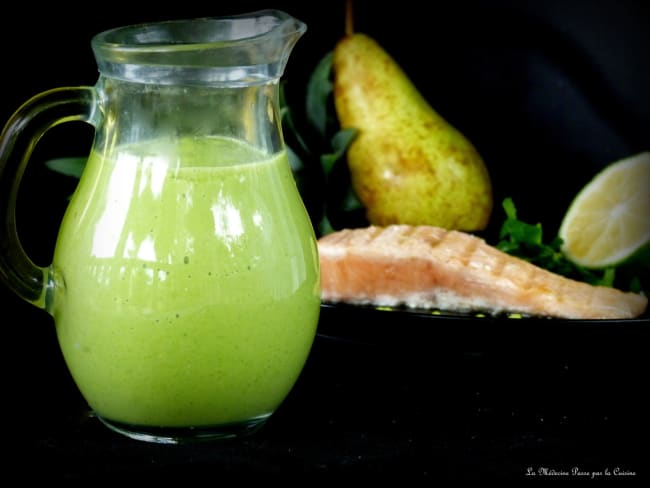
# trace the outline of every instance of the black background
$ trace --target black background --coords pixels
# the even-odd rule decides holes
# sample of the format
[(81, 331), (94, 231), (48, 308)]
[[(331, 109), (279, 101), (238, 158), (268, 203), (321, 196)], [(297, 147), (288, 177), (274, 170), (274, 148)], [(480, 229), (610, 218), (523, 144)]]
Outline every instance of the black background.
[[(622, 466), (648, 476), (647, 447), (634, 444), (645, 432), (645, 406), (641, 395), (648, 366), (641, 346), (647, 338), (644, 326), (625, 331), (585, 328), (568, 336), (562, 329), (537, 327), (528, 335), (504, 333), (469, 351), (466, 335), (412, 332), (413, 323), (401, 317), (380, 325), (405, 339), (397, 349), (362, 347), (319, 338), (300, 384), (276, 419), (257, 439), (224, 446), (166, 450), (115, 438), (90, 420), (60, 357), (50, 317), (0, 287), (3, 364), (3, 419), (17, 447), (6, 465), (26, 474), (46, 474), (54, 479), (98, 476), (189, 477), (203, 474), (286, 473), (387, 474), (456, 478), (523, 477), (528, 467), (570, 468), (574, 463), (595, 471)], [(492, 228), (501, 223), (500, 199), (512, 195), (523, 220), (543, 223), (546, 234), (553, 235), (574, 194), (606, 163), (650, 148), (650, 69), (650, 12), (647, 2), (632, 0), (553, 0), (542, 2), (495, 0), (460, 0), (453, 2), (402, 1), (385, 4), (357, 1), (356, 28), (373, 36), (395, 57), (435, 109), (473, 141), (486, 161), (494, 183), (495, 199)], [(133, 10), (133, 2), (90, 3), (81, 8), (22, 4), (3, 14), (0, 121), (7, 120), (20, 104), (40, 91), (60, 86), (94, 84), (98, 75), (89, 44), (93, 34), (120, 25), (173, 18), (221, 15), (277, 6), (306, 22), (309, 28), (292, 53), (284, 78), (294, 111), (303, 111), (305, 82), (316, 64), (343, 33), (343, 2), (184, 2), (167, 4), (152, 3)], [(36, 263), (45, 266), (51, 260), (57, 228), (74, 181), (46, 170), (40, 163), (47, 158), (87, 153), (92, 135), (88, 127), (71, 124), (45, 135), (24, 178), (18, 201), (18, 227), (25, 248)], [(445, 347), (426, 348), (421, 333), (428, 340), (449, 340)], [(322, 320), (344, 320), (327, 311)], [(377, 320), (371, 314), (357, 320)], [(423, 396), (432, 393), (436, 403)]]

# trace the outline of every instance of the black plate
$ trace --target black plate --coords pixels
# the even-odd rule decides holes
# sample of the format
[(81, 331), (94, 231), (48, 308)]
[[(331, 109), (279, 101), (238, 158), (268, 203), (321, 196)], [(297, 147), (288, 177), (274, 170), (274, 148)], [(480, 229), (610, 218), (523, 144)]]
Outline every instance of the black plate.
[(410, 350), (422, 349), (441, 351), (461, 350), (465, 352), (500, 349), (523, 353), (542, 350), (549, 353), (561, 351), (602, 353), (603, 349), (611, 351), (625, 349), (646, 348), (650, 337), (650, 318), (647, 312), (641, 317), (633, 319), (609, 320), (572, 320), (501, 315), (495, 316), (443, 312), (419, 309), (366, 306), (324, 303), (321, 307), (321, 316), (317, 333), (320, 338), (362, 345), (387, 346), (403, 348)]

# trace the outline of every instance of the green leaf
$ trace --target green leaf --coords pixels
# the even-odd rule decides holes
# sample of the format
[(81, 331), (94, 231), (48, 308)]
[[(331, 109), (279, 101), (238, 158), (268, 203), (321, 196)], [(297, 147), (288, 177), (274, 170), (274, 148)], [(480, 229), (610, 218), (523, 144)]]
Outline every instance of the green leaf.
[(294, 173), (299, 171), (304, 167), (304, 163), (293, 149), (287, 144), (285, 144), (286, 151), (291, 168)]
[(517, 218), (517, 212), (512, 198), (511, 197), (507, 197), (502, 201), (502, 206), (505, 212), (508, 219), (516, 220)]
[(325, 215), (324, 215), (318, 224), (318, 229), (319, 235), (325, 235), (334, 232), (335, 230), (331, 224), (327, 216)]
[(364, 208), (363, 205), (350, 185), (348, 186), (346, 195), (342, 203), (342, 210), (346, 212), (350, 212)]
[(64, 158), (51, 159), (45, 162), (46, 167), (56, 172), (79, 179), (82, 174), (87, 161), (87, 157), (68, 157)]
[[(615, 268), (608, 268), (600, 271), (586, 269), (568, 260), (561, 250), (562, 240), (558, 235), (549, 243), (543, 243), (542, 224), (530, 224), (518, 219), (515, 205), (511, 198), (505, 198), (502, 205), (506, 215), (500, 231), (500, 240), (496, 247), (507, 253), (525, 260), (549, 271), (574, 279), (601, 286), (615, 286), (617, 273)], [(630, 282), (629, 289), (639, 288), (639, 280), (634, 277)]]
[[(541, 224), (529, 224), (517, 219), (517, 210), (511, 197), (506, 197), (502, 203), (502, 206), (506, 214), (507, 218), (502, 225), (499, 235), (500, 239), (507, 239), (510, 244), (524, 244), (537, 246), (542, 244), (542, 229)], [(512, 248), (510, 245), (506, 246)]]
[(284, 84), (280, 84), (280, 118), (283, 129), (290, 131), (299, 145), (300, 145), (302, 150), (309, 153), (309, 149), (308, 145), (303, 138), (297, 128), (294, 120), (291, 108), (289, 107), (284, 89)]
[(358, 130), (354, 128), (339, 130), (332, 138), (331, 143), (332, 147), (336, 152), (338, 154), (343, 155), (347, 150), (352, 141), (354, 140), (358, 133)]
[(328, 109), (328, 101), (333, 91), (333, 84), (331, 80), (331, 73), (332, 67), (333, 53), (331, 50), (321, 59), (309, 78), (307, 85), (306, 96), (306, 113), (308, 121), (312, 124), (321, 137), (325, 138), (331, 118)]
[(357, 133), (357, 129), (345, 129), (337, 132), (333, 137), (331, 141), (331, 145), (333, 152), (321, 155), (321, 163), (325, 176), (329, 175), (332, 171), (336, 163), (342, 159), (346, 152), (350, 144), (355, 138)]
[(611, 287), (614, 286), (615, 279), (616, 275), (616, 269), (614, 268), (608, 268), (604, 270), (603, 278), (600, 281), (600, 285), (603, 286), (607, 286)]

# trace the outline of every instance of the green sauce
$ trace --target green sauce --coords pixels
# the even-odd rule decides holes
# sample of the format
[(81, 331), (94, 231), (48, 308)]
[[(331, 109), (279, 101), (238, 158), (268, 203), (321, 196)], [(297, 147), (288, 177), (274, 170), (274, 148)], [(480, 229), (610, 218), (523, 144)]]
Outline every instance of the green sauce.
[(297, 190), (285, 153), (269, 158), (250, 147), (228, 139), (183, 140), (175, 144), (154, 143), (118, 148), (110, 161), (95, 153), (91, 154), (82, 179), (62, 223), (53, 262), (56, 283), (51, 307), (62, 352), (75, 382), (94, 411), (103, 418), (132, 425), (161, 426), (208, 426), (241, 421), (271, 414), (285, 398), (300, 374), (314, 339), (320, 307), (318, 257), (313, 229)]

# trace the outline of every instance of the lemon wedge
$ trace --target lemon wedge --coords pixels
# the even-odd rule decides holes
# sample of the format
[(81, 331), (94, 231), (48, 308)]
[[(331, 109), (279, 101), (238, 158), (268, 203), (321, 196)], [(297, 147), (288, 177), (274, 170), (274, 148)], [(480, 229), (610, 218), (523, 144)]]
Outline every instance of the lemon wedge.
[(560, 225), (559, 234), (563, 241), (561, 250), (569, 260), (586, 268), (599, 269), (626, 264), (639, 259), (647, 260), (650, 254), (650, 152), (643, 152), (611, 163), (594, 176), (575, 197), (571, 203)]

